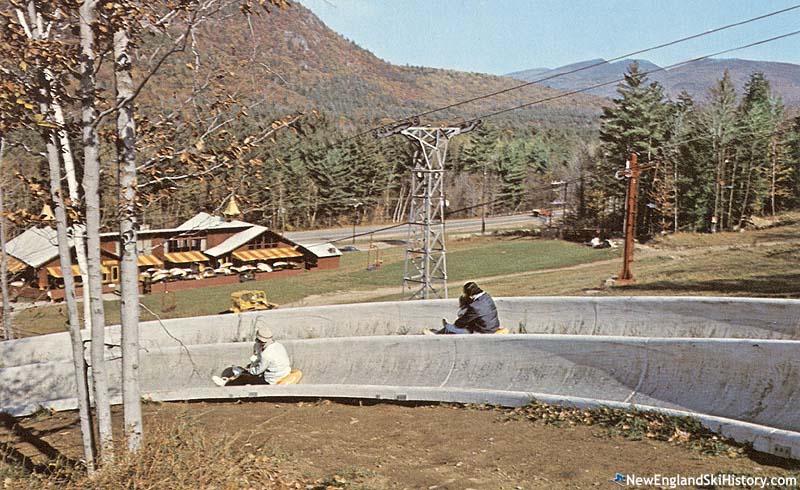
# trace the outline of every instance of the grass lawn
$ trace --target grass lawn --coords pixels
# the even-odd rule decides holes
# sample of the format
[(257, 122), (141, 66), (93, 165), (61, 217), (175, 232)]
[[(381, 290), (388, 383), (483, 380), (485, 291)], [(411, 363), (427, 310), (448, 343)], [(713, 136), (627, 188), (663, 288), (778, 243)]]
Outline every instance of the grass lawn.
[(632, 267), (636, 282), (629, 285), (597, 290), (604, 280), (617, 274), (622, 266), (620, 261), (599, 263), (589, 268), (561, 271), (522, 278), (502, 279), (485, 284), (497, 296), (564, 295), (585, 295), (587, 290), (600, 295), (688, 295), (711, 296), (744, 296), (786, 298), (800, 298), (800, 215), (795, 213), (784, 216), (783, 224), (771, 228), (741, 232), (710, 234), (680, 233), (663, 237), (637, 249)]

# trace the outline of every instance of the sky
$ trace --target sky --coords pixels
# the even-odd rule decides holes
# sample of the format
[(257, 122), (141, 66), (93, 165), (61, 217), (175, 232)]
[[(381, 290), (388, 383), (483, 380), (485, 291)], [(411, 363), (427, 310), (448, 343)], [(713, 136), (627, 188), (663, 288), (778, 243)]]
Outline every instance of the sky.
[[(393, 0), (298, 0), (332, 29), (383, 59), (395, 64), (424, 66), (494, 74), (501, 74), (541, 67), (551, 68), (596, 58), (610, 59), (641, 49), (795, 5), (797, 1), (769, 0)], [(792, 11), (698, 39), (637, 56), (663, 66), (800, 29), (800, 8)], [(800, 35), (728, 54), (723, 57), (786, 62), (800, 64)]]

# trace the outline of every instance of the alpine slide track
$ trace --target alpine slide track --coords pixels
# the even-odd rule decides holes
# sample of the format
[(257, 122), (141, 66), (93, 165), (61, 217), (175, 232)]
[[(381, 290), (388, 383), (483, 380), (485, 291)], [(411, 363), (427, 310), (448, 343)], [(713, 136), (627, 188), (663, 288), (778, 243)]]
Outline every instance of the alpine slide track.
[[(611, 406), (694, 416), (710, 429), (769, 453), (800, 460), (800, 300), (670, 297), (537, 297), (496, 299), (501, 322), (512, 335), (422, 336), (422, 329), (436, 327), (457, 309), (457, 300), (373, 303), (285, 309), (229, 315), (187, 318), (142, 323), (140, 376), (143, 396), (156, 401), (255, 398), (333, 398), (478, 403), (518, 406), (535, 399), (550, 403), (582, 407)], [(0, 410), (18, 417), (41, 409), (66, 410), (77, 408), (68, 333), (60, 333), (0, 343)], [(265, 322), (288, 350), (294, 366), (305, 374), (298, 385), (217, 387), (209, 379), (227, 366), (249, 358), (256, 325)], [(113, 403), (121, 401), (119, 327), (108, 327), (107, 356)]]

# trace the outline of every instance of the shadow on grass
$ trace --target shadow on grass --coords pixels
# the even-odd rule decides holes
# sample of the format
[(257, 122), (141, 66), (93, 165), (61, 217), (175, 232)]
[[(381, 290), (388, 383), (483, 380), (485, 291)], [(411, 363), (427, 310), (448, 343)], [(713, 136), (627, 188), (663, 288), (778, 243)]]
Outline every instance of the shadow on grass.
[(785, 231), (787, 232), (782, 231), (780, 232), (771, 232), (763, 234), (764, 235), (754, 237), (754, 243), (758, 244), (764, 242), (774, 242), (793, 241), (798, 239), (798, 234), (795, 232)]
[[(74, 468), (81, 467), (79, 462), (65, 456), (53, 446), (44, 440), (41, 433), (34, 433), (34, 431), (23, 426), (13, 417), (4, 413), (0, 413), (0, 422), (15, 438), (17, 442), (0, 442), (0, 455), (3, 459), (23, 467), (29, 472), (44, 474), (49, 474), (63, 466)], [(33, 447), (41, 456), (45, 457), (47, 461), (43, 463), (35, 463), (31, 457), (25, 455), (16, 445), (28, 444)], [(58, 430), (75, 425), (68, 424), (58, 428)]]
[(725, 295), (750, 295), (766, 297), (800, 297), (800, 273), (783, 273), (785, 274), (766, 275), (735, 279), (717, 279), (701, 281), (682, 280), (678, 281), (659, 281), (644, 283), (634, 283), (623, 287), (630, 291), (674, 291), (690, 293), (719, 293)]
[(760, 452), (748, 446), (746, 453), (748, 458), (760, 464), (777, 467), (787, 470), (800, 471), (800, 461), (793, 460), (784, 458), (770, 454)]

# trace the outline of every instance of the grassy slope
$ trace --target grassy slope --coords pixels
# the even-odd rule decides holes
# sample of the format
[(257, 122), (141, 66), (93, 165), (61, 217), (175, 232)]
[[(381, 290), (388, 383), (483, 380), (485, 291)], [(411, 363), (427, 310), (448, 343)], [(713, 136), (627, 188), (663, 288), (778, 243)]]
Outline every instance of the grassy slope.
[[(794, 214), (786, 217), (783, 225), (771, 228), (740, 233), (700, 234), (682, 233), (665, 237), (648, 246), (637, 249), (633, 270), (637, 280), (634, 284), (597, 291), (596, 294), (613, 295), (687, 295), (779, 297), (800, 298), (800, 215)], [(525, 279), (516, 278), (494, 281), (487, 285), (498, 296), (557, 295), (582, 294), (585, 289), (598, 288), (602, 281), (618, 273), (620, 268), (619, 260), (608, 263), (600, 263), (590, 268), (543, 274)]]
[[(637, 282), (628, 286), (600, 289), (601, 282), (619, 272), (620, 250), (594, 250), (575, 244), (558, 241), (517, 238), (477, 238), (466, 240), (451, 240), (447, 257), (451, 296), (457, 295), (460, 284), (468, 280), (477, 280), (495, 296), (572, 295), (591, 293), (601, 295), (716, 295), (800, 298), (800, 213), (786, 216), (783, 225), (763, 230), (712, 235), (682, 234), (667, 236), (637, 250), (633, 269)], [(367, 271), (367, 252), (345, 253), (340, 268), (263, 281), (174, 292), (176, 307), (174, 311), (162, 313), (162, 294), (146, 296), (143, 304), (165, 318), (213, 314), (229, 308), (229, 293), (241, 289), (265, 289), (271, 301), (281, 304), (296, 303), (313, 295), (329, 295), (321, 303), (332, 303), (352, 296), (348, 302), (400, 299), (404, 250), (396, 247), (380, 251), (384, 264), (379, 270)], [(25, 330), (38, 333), (58, 331), (64, 328), (64, 306), (60, 305), (21, 312), (15, 319), (15, 324)], [(108, 324), (118, 323), (118, 302), (106, 302)], [(143, 311), (142, 320), (154, 319), (149, 313)], [(354, 296), (355, 291), (367, 293)]]

